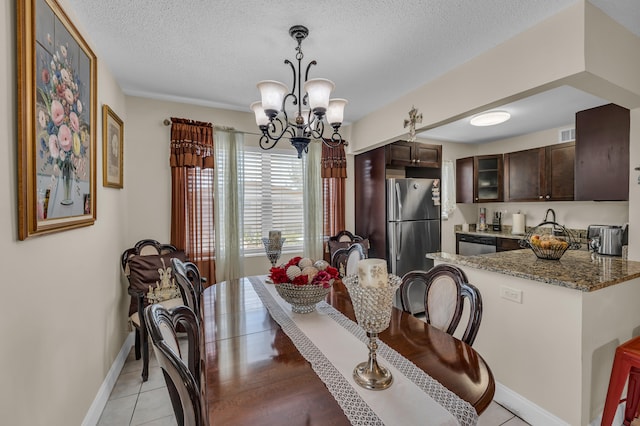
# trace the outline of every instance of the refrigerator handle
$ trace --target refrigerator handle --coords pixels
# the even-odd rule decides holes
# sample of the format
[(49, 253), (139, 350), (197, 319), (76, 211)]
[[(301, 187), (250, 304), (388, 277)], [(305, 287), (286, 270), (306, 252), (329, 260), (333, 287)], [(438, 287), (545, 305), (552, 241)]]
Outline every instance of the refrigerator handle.
[(397, 222), (395, 225), (396, 227), (396, 261), (400, 261), (400, 257), (402, 250), (402, 223)]
[(397, 215), (396, 220), (401, 221), (402, 219), (402, 209), (401, 192), (401, 188), (399, 183), (396, 183), (396, 192), (395, 190), (396, 197), (397, 211)]

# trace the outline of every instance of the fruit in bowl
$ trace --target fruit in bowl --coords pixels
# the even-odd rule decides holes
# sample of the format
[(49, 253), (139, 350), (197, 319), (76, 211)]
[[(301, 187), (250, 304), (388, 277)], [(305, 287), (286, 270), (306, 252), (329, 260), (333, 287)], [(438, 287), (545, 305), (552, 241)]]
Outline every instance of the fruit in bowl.
[(530, 244), (535, 247), (539, 247), (545, 249), (561, 250), (565, 250), (569, 247), (569, 243), (565, 239), (547, 234), (543, 235), (533, 234), (530, 240)]

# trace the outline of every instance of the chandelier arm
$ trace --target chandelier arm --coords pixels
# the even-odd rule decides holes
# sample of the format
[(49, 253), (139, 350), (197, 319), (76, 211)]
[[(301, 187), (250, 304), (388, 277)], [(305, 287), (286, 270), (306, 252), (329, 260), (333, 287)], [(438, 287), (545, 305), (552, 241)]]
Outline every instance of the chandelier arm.
[(314, 115), (314, 119), (311, 123), (310, 130), (311, 128), (311, 134), (314, 139), (321, 139), (323, 138), (324, 128), (324, 122), (323, 120), (319, 120)]
[(338, 129), (334, 127), (334, 133), (332, 134), (330, 139), (328, 138), (322, 138), (323, 143), (328, 146), (332, 148), (336, 148), (340, 145), (348, 146), (348, 142), (343, 140), (341, 135), (338, 133)]
[(267, 134), (263, 134), (260, 138), (259, 140), (259, 144), (260, 148), (264, 150), (268, 150), (274, 148), (280, 139), (273, 140), (268, 137)]
[(307, 66), (305, 74), (305, 83), (308, 79), (309, 73), (311, 66), (316, 65), (317, 65), (317, 62), (314, 60), (312, 60)]
[(270, 122), (269, 125), (262, 129), (263, 133), (263, 137), (267, 138), (269, 140), (274, 142), (274, 145), (287, 134), (290, 136), (296, 136), (292, 128), (289, 123), (279, 118), (276, 118)]
[(296, 71), (293, 63), (287, 59), (285, 59), (284, 63), (289, 65), (291, 69), (293, 81), (293, 85), (291, 91), (283, 100), (282, 111), (285, 111), (285, 103), (288, 96), (292, 96), (293, 98), (293, 105), (297, 105), (298, 103), (298, 96), (295, 95), (295, 91), (297, 82)]

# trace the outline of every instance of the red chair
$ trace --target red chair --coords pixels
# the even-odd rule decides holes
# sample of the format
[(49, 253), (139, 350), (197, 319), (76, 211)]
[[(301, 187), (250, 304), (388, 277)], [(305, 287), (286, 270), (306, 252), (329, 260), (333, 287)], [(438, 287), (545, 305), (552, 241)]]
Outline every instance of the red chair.
[(640, 335), (624, 343), (616, 348), (606, 400), (601, 423), (601, 426), (611, 426), (618, 406), (625, 399), (620, 399), (624, 386), (628, 379), (628, 386), (624, 419), (623, 424), (628, 426), (634, 419), (637, 415), (640, 398)]

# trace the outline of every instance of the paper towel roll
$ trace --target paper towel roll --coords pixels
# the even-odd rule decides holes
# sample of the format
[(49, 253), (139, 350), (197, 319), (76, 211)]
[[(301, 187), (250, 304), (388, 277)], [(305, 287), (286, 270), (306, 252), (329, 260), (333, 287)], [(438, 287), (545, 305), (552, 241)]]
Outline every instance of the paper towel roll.
[(521, 235), (525, 233), (525, 214), (517, 213), (512, 215), (512, 234), (516, 234)]

